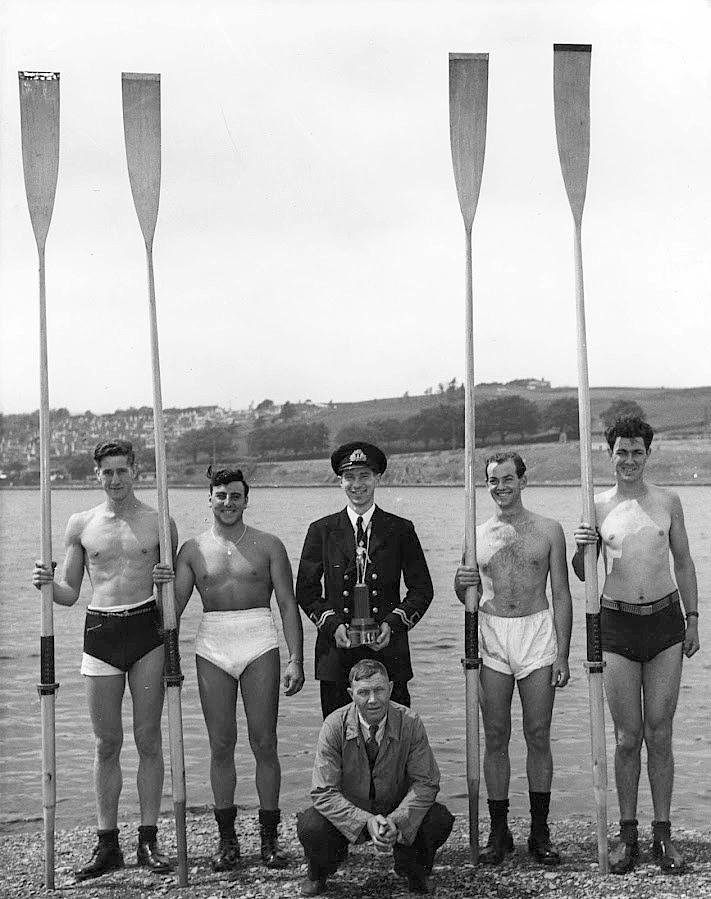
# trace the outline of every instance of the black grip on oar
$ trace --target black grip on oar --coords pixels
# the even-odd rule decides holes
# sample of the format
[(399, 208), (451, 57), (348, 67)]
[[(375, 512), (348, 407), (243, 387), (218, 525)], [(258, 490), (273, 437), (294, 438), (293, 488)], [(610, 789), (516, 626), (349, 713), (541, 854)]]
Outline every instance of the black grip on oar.
[(55, 682), (54, 635), (40, 636), (40, 682), (37, 686), (39, 696), (53, 694), (59, 689), (59, 684)]
[(183, 683), (184, 678), (181, 672), (178, 633), (177, 629), (167, 630), (164, 636), (165, 663), (164, 678), (166, 686), (179, 686)]
[(597, 613), (586, 613), (586, 632), (587, 654), (587, 662), (584, 667), (591, 673), (599, 673), (603, 671), (604, 665), (602, 653), (601, 634), (601, 615), (598, 611)]
[(478, 654), (478, 611), (472, 612), (465, 610), (465, 635), (464, 639), (465, 649), (465, 657), (461, 660), (464, 670), (473, 670), (481, 667), (481, 659)]

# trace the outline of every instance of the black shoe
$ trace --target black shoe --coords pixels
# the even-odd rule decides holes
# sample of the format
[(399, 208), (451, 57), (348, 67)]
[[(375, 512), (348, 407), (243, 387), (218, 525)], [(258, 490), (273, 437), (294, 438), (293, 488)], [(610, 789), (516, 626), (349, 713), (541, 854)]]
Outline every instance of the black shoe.
[(635, 866), (639, 857), (639, 849), (638, 842), (636, 839), (631, 842), (620, 841), (609, 853), (609, 869), (611, 874), (623, 875), (629, 873)]
[(325, 891), (326, 882), (325, 878), (320, 878), (316, 880), (312, 880), (308, 875), (301, 883), (301, 894), (304, 896), (313, 896), (321, 894)]
[(240, 859), (240, 849), (238, 840), (236, 836), (232, 837), (221, 837), (217, 851), (211, 858), (211, 865), (213, 870), (217, 872), (234, 870), (239, 867)]
[(124, 860), (123, 855), (118, 845), (109, 845), (99, 842), (94, 849), (89, 863), (75, 872), (75, 877), (77, 881), (82, 881), (98, 877), (111, 871), (123, 868), (124, 864)]
[(674, 845), (671, 839), (664, 838), (653, 840), (652, 847), (652, 856), (658, 863), (663, 873), (668, 874), (680, 874), (685, 873), (686, 865), (684, 858), (679, 851)]
[(158, 845), (156, 840), (144, 842), (139, 842), (137, 849), (137, 861), (139, 866), (144, 866), (150, 869), (153, 873), (160, 874), (170, 873), (171, 868), (168, 856), (160, 852)]
[(289, 857), (280, 847), (276, 828), (269, 825), (260, 824), (261, 853), (261, 857), (264, 864), (270, 868), (283, 868), (287, 866), (289, 862)]
[(423, 871), (415, 871), (411, 870), (407, 872), (408, 888), (410, 892), (421, 894), (430, 894), (430, 888), (427, 874)]
[(560, 854), (556, 847), (551, 843), (549, 830), (547, 826), (543, 829), (536, 831), (531, 830), (528, 840), (528, 849), (530, 854), (540, 863), (547, 866), (554, 866), (560, 864), (561, 860)]
[(508, 827), (502, 830), (491, 827), (489, 837), (485, 848), (480, 851), (479, 856), (479, 863), (483, 865), (497, 865), (501, 864), (506, 856), (514, 851), (514, 846), (513, 837)]

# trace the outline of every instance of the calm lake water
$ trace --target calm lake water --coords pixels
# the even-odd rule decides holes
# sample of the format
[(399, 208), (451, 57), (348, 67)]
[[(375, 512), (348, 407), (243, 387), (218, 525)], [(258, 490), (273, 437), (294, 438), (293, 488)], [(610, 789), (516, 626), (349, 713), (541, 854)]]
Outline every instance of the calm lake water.
[[(415, 678), (410, 684), (414, 707), (422, 714), (442, 772), (441, 798), (456, 812), (466, 815), (464, 679), (461, 667), (463, 611), (452, 590), (452, 580), (461, 550), (464, 495), (462, 488), (388, 488), (378, 490), (380, 506), (414, 520), (426, 554), (435, 586), (435, 598), (427, 614), (410, 635)], [(41, 817), (39, 702), (35, 687), (39, 669), (39, 595), (30, 584), (31, 568), (39, 547), (39, 495), (36, 491), (0, 491), (0, 829), (38, 827)], [(711, 623), (704, 600), (711, 585), (711, 488), (680, 488), (700, 584), (702, 651), (685, 664), (675, 732), (676, 777), (672, 818), (681, 825), (705, 827), (711, 819), (711, 715)], [(79, 668), (84, 612), (91, 590), (86, 582), (79, 601), (73, 608), (54, 607), (57, 678), (61, 686), (57, 698), (57, 827), (94, 822), (91, 770), (93, 743)], [(584, 586), (571, 574), (575, 616), (571, 656), (571, 682), (557, 697), (553, 726), (554, 777), (551, 819), (591, 816), (592, 793), (589, 766), (588, 695), (585, 668)], [(304, 620), (307, 685), (296, 697), (281, 699), (279, 725), (283, 810), (293, 812), (307, 804), (314, 747), (321, 720), (317, 684), (313, 679), (314, 626)], [(255, 488), (251, 493), (247, 522), (282, 537), (295, 571), (308, 522), (343, 506), (342, 492), (336, 488)], [(185, 613), (180, 639), (184, 684), (182, 692), (188, 807), (203, 808), (212, 802), (208, 773), (209, 749), (197, 691), (193, 645), (200, 614), (200, 601), (195, 593)], [(532, 509), (560, 520), (568, 537), (568, 552), (573, 550), (572, 529), (579, 519), (580, 493), (574, 488), (528, 488), (525, 501)], [(208, 527), (211, 518), (204, 489), (175, 489), (170, 493), (171, 511), (183, 540)], [(70, 513), (102, 502), (102, 492), (68, 490), (53, 492), (54, 558), (62, 560), (64, 527)], [(515, 699), (512, 743), (511, 814), (528, 815), (525, 751), (520, 727), (520, 706)], [(253, 761), (239, 704), (238, 804), (245, 809), (257, 808)], [(136, 754), (129, 726), (122, 753), (124, 779), (119, 820), (136, 820), (138, 807), (135, 785)], [(618, 818), (612, 763), (613, 738), (608, 713), (608, 820)], [(643, 767), (638, 816), (643, 823), (651, 820), (651, 801)], [(164, 746), (166, 758), (165, 812), (171, 810), (168, 741), (164, 712)], [(482, 491), (477, 497), (479, 519), (491, 514), (490, 498)], [(154, 491), (141, 491), (141, 499), (155, 504)], [(123, 720), (130, 723), (130, 700), (127, 693)]]

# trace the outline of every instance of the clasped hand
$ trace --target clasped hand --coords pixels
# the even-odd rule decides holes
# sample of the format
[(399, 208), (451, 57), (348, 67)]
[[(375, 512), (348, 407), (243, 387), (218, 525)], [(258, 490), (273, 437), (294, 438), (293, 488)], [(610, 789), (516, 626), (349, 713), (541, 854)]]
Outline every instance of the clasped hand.
[(368, 819), (367, 828), (373, 843), (378, 851), (385, 852), (391, 850), (397, 840), (399, 832), (396, 824), (388, 817), (378, 814)]

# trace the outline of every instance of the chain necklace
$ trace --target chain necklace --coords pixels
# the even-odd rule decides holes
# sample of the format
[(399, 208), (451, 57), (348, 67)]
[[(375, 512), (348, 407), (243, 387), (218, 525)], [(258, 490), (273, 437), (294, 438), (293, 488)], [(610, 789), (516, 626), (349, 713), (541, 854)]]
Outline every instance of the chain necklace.
[(235, 541), (229, 541), (217, 536), (214, 530), (214, 525), (211, 529), (211, 533), (215, 541), (216, 542), (225, 548), (228, 556), (232, 556), (232, 548), (235, 548), (241, 541), (245, 535), (247, 530), (247, 526), (245, 522), (243, 531), (239, 538)]

